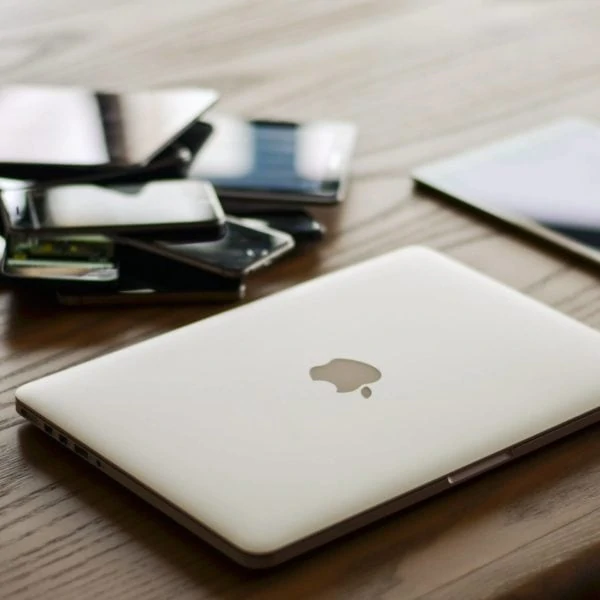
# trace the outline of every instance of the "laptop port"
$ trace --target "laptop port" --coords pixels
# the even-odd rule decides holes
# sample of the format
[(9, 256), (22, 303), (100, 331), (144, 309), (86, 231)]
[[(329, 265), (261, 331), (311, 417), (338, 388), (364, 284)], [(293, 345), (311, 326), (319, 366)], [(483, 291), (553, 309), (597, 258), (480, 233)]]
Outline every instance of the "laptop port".
[(88, 458), (88, 452), (84, 449), (76, 444), (75, 444), (73, 448), (75, 452), (81, 456), (86, 459)]
[(47, 424), (44, 424), (44, 430), (47, 434), (52, 435), (53, 435), (53, 428)]
[(66, 446), (68, 446), (68, 440), (64, 435), (60, 434), (59, 434), (58, 438), (60, 442)]

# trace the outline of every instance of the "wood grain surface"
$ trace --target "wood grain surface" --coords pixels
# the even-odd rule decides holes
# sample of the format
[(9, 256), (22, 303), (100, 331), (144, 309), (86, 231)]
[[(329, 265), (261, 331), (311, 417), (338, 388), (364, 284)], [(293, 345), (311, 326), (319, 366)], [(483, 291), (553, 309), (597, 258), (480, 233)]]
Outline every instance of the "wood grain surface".
[[(82, 84), (114, 90), (183, 84), (212, 86), (222, 91), (221, 109), (251, 116), (302, 119), (330, 117), (355, 121), (361, 130), (349, 200), (339, 209), (318, 211), (329, 227), (328, 240), (257, 275), (249, 282), (250, 300), (403, 245), (418, 243), (434, 247), (594, 327), (600, 328), (600, 288), (597, 271), (568, 255), (412, 188), (408, 172), (416, 165), (568, 114), (600, 119), (600, 3), (590, 0), (271, 0), (103, 0), (0, 0), (0, 74), (3, 82)], [(22, 294), (0, 288), (0, 598), (24, 600), (42, 598), (246, 599), (364, 599), (599, 598), (600, 590), (600, 428), (589, 429), (535, 455), (396, 516), (273, 571), (252, 573), (236, 567), (152, 508), (24, 424), (14, 411), (14, 389), (24, 382), (203, 317), (225, 307), (157, 307), (92, 310), (60, 309), (42, 295)]]

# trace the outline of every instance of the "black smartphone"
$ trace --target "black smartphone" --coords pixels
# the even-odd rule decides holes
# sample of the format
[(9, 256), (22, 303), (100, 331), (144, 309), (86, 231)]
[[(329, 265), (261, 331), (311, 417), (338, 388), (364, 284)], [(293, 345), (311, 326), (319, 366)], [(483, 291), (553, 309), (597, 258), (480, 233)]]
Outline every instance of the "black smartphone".
[(60, 286), (55, 293), (60, 304), (68, 306), (144, 305), (153, 304), (210, 303), (226, 303), (238, 301), (244, 297), (245, 285), (241, 280), (219, 277), (197, 271), (182, 278), (175, 272), (167, 282), (152, 278), (144, 278), (126, 274), (122, 275), (114, 289), (84, 289), (80, 286)]
[(116, 286), (109, 288), (89, 288), (76, 284), (62, 284), (56, 287), (57, 300), (62, 304), (72, 306), (123, 305), (139, 304), (201, 302), (232, 302), (242, 299), (245, 293), (245, 283), (240, 279), (224, 277), (157, 254), (147, 252), (133, 246), (115, 244), (115, 255), (119, 263), (120, 277)]
[(216, 102), (218, 95), (214, 90), (198, 88), (180, 88), (113, 93), (77, 87), (9, 85), (0, 88), (2, 100), (0, 104), (0, 175), (7, 177), (23, 177), (43, 180), (121, 171), (144, 167), (154, 160)]
[(148, 183), (105, 186), (81, 184), (4, 189), (0, 191), (1, 209), (5, 232), (15, 234), (40, 235), (96, 234), (131, 235), (142, 237), (176, 239), (188, 235), (196, 239), (218, 239), (223, 233), (225, 216), (211, 183), (177, 179), (153, 181)]
[(127, 244), (149, 253), (153, 253), (172, 260), (226, 277), (241, 278), (256, 270), (269, 264), (294, 248), (294, 240), (291, 235), (259, 224), (247, 224), (235, 217), (227, 217), (226, 232), (222, 239), (211, 242), (189, 243), (171, 243), (163, 241), (146, 242), (135, 239), (118, 239), (122, 243)]
[(103, 185), (141, 183), (163, 179), (184, 179), (193, 158), (204, 144), (212, 132), (212, 127), (198, 121), (196, 121), (161, 152), (147, 164), (119, 169), (109, 169), (92, 173), (77, 174), (72, 172), (60, 179), (55, 172), (51, 180), (52, 185), (71, 184), (79, 182)]
[(119, 276), (118, 262), (116, 258), (114, 245), (111, 240), (103, 236), (69, 236), (48, 238), (38, 237), (22, 237), (0, 238), (0, 247), (2, 254), (0, 269), (3, 276), (23, 283), (56, 285), (67, 282), (85, 287), (109, 287), (117, 283)]
[(253, 202), (287, 204), (337, 204), (345, 195), (349, 172), (350, 161), (354, 146), (356, 134), (356, 127), (350, 123), (331, 121), (319, 121), (302, 123), (262, 120), (250, 120), (224, 115), (215, 115), (205, 119), (207, 126), (214, 128), (212, 134), (193, 160), (188, 170), (188, 177), (194, 179), (204, 179), (212, 182), (227, 212), (251, 206)]
[(244, 225), (267, 227), (287, 233), (292, 236), (297, 244), (308, 242), (312, 242), (321, 240), (326, 232), (326, 227), (305, 211), (297, 210), (292, 211), (270, 211), (250, 212), (244, 211), (234, 213)]

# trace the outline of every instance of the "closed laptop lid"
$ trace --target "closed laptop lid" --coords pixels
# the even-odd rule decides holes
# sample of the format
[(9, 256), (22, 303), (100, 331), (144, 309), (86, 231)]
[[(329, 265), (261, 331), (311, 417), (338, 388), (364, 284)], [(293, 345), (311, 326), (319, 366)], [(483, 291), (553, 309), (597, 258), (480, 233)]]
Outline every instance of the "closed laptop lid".
[(23, 386), (16, 392), (19, 399), (243, 552), (260, 555), (273, 552), (599, 407), (600, 403), (600, 338), (595, 331), (436, 253), (422, 248), (407, 248), (357, 265)]

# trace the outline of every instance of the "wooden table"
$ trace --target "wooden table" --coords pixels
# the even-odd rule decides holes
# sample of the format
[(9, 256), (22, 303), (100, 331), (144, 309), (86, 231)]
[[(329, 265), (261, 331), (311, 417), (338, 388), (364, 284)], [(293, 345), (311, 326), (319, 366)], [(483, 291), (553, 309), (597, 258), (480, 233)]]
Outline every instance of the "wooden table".
[[(600, 327), (600, 287), (596, 272), (561, 252), (527, 239), (506, 228), (413, 190), (408, 172), (416, 165), (568, 114), (600, 118), (600, 4), (589, 0), (543, 2), (508, 0), (304, 0), (300, 2), (224, 0), (105, 0), (99, 3), (70, 0), (1, 0), (0, 5), (0, 72), (3, 82), (77, 84), (120, 89), (184, 84), (212, 86), (222, 91), (221, 109), (254, 116), (302, 119), (329, 117), (352, 120), (361, 128), (350, 197), (342, 208), (317, 213), (330, 226), (327, 241), (258, 275), (249, 282), (251, 300), (400, 246), (418, 243), (434, 247), (592, 326)], [(198, 306), (87, 310), (60, 309), (42, 298), (19, 297), (5, 287), (0, 292), (2, 334), (0, 346), (0, 598), (119, 599), (247, 598), (268, 600), (397, 598), (476, 599), (491, 597), (579, 598), (581, 589), (595, 587), (594, 599), (600, 596), (600, 428), (591, 429), (515, 464), (271, 572), (250, 573), (230, 563), (141, 501), (25, 425), (13, 410), (14, 387), (37, 377), (193, 321), (221, 309)]]

